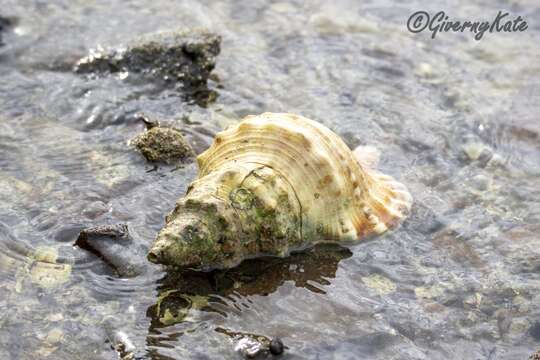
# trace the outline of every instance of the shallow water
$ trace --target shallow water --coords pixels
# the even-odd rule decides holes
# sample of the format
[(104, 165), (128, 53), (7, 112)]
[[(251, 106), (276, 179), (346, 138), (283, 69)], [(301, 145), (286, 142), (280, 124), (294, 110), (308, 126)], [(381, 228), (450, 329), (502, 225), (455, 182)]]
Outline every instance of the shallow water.
[[(122, 342), (136, 357), (154, 359), (196, 359), (241, 358), (234, 350), (235, 335), (246, 333), (282, 338), (288, 348), (283, 359), (525, 359), (540, 346), (540, 129), (540, 28), (534, 21), (540, 17), (540, 6), (533, 1), (436, 1), (426, 5), (401, 1), (266, 2), (162, 1), (57, 1), (0, 0), (0, 15), (18, 20), (2, 34), (4, 46), (0, 48), (0, 357), (7, 359), (118, 359), (114, 344)], [(145, 262), (144, 254), (176, 201), (196, 175), (196, 164), (155, 169), (127, 145), (127, 141), (145, 128), (131, 116), (139, 110), (182, 128), (200, 152), (214, 133), (248, 114), (288, 111), (318, 120), (343, 137), (349, 145), (371, 144), (382, 150), (380, 168), (405, 183), (416, 198), (411, 217), (397, 230), (349, 249), (321, 248), (283, 260), (267, 259), (248, 263), (229, 273), (177, 276)], [(205, 108), (183, 101), (177, 92), (151, 84), (137, 84), (115, 77), (90, 80), (72, 73), (71, 66), (99, 44), (118, 46), (142, 34), (183, 27), (205, 27), (223, 36), (222, 51), (210, 87), (218, 92), (217, 100)], [(416, 10), (446, 11), (451, 17), (472, 20), (491, 18), (501, 9), (526, 18), (530, 28), (524, 33), (493, 33), (476, 42), (470, 34), (442, 33), (433, 41), (427, 33), (415, 35), (406, 32), (406, 18)], [(132, 237), (132, 262), (144, 268), (139, 276), (120, 277), (100, 258), (72, 245), (81, 229), (92, 225), (127, 223)]]

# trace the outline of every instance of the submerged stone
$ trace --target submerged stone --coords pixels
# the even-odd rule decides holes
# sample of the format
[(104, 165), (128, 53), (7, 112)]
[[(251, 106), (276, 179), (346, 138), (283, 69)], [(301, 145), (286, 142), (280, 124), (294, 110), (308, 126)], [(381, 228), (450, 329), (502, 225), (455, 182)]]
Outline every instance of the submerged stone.
[[(41, 247), (30, 253), (24, 264), (19, 264), (16, 274), (16, 280), (15, 291), (19, 293), (23, 291), (30, 283), (46, 291), (51, 291), (59, 287), (69, 281), (72, 269), (71, 265), (58, 262), (58, 253), (57, 249), (50, 247)], [(17, 264), (14, 261), (5, 265), (0, 262), (0, 269), (4, 266), (11, 266)]]
[(14, 20), (10, 18), (4, 17), (0, 15), (0, 47), (4, 45), (5, 45), (2, 38), (2, 34), (5, 30), (13, 25)]
[(168, 32), (146, 35), (130, 43), (126, 47), (110, 49), (100, 49), (93, 51), (87, 56), (79, 60), (76, 65), (74, 71), (81, 74), (96, 74), (119, 73), (122, 80), (134, 74), (139, 74), (155, 80), (159, 79), (166, 82), (179, 83), (184, 87), (198, 87), (206, 84), (208, 78), (216, 63), (216, 58), (220, 51), (221, 37), (217, 35), (201, 30), (188, 30), (190, 31)]
[(158, 127), (156, 126), (135, 137), (131, 142), (149, 162), (154, 162), (175, 163), (194, 156), (194, 152), (184, 138), (182, 134), (179, 130), (172, 128)]
[(444, 288), (440, 286), (436, 285), (435, 285), (431, 287), (418, 287), (414, 289), (415, 294), (418, 299), (431, 299), (436, 298), (444, 294)]
[(53, 264), (41, 263), (37, 262), (31, 269), (30, 274), (32, 282), (42, 287), (47, 289), (54, 288), (68, 281), (71, 273), (71, 265), (67, 264)]
[(376, 292), (380, 295), (386, 295), (391, 293), (396, 290), (396, 285), (389, 279), (379, 274), (373, 274), (366, 277), (362, 277), (362, 280), (365, 285), (370, 288)]
[(58, 256), (58, 252), (57, 249), (50, 247), (38, 247), (35, 251), (33, 258), (37, 261), (43, 262), (46, 263), (55, 264), (57, 261)]
[(284, 351), (284, 345), (280, 338), (273, 338), (270, 343), (269, 348), (270, 353), (274, 355), (279, 355), (283, 353)]
[(536, 341), (540, 341), (540, 321), (537, 321), (530, 327), (529, 332), (530, 336)]
[(115, 225), (105, 225), (88, 228), (81, 231), (74, 245), (90, 252), (99, 257), (113, 269), (119, 276), (126, 277), (130, 277), (140, 274), (144, 266), (133, 263), (140, 255), (136, 253), (138, 248), (134, 245), (129, 233), (127, 225), (123, 224), (117, 224)]
[(233, 331), (225, 328), (216, 328), (216, 331), (232, 338), (234, 344), (234, 350), (239, 353), (244, 357), (249, 359), (253, 358), (257, 358), (261, 355), (267, 354), (278, 355), (282, 354), (285, 348), (280, 338), (273, 338), (271, 339), (265, 336), (251, 333)]
[(493, 157), (493, 153), (491, 149), (487, 145), (476, 142), (471, 143), (463, 144), (462, 150), (465, 155), (468, 162), (476, 161), (477, 160), (485, 164)]

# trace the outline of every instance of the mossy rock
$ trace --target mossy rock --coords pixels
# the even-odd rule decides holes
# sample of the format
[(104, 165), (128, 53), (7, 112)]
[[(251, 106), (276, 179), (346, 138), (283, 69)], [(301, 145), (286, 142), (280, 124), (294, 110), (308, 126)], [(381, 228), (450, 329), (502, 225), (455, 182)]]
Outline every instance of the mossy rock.
[(194, 152), (179, 130), (173, 128), (153, 127), (133, 139), (132, 143), (149, 162), (177, 163), (183, 161), (194, 156)]
[(81, 74), (90, 74), (125, 73), (127, 77), (136, 74), (142, 75), (147, 78), (182, 84), (184, 91), (206, 85), (208, 77), (215, 66), (216, 58), (220, 51), (221, 37), (203, 30), (187, 30), (158, 33), (146, 35), (126, 45), (115, 48), (91, 51), (89, 55), (79, 60), (75, 67), (74, 71)]

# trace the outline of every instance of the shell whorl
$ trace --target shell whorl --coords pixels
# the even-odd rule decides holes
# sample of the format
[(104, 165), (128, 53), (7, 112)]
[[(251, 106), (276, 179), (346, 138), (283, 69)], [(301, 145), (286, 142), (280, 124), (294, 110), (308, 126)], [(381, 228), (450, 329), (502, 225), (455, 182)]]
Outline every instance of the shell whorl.
[(411, 198), (405, 187), (391, 178), (361, 165), (346, 144), (333, 132), (319, 123), (297, 115), (281, 113), (265, 113), (258, 116), (248, 116), (237, 125), (218, 134), (210, 148), (197, 157), (199, 168), (199, 179), (213, 172), (232, 167), (236, 164), (257, 164), (271, 168), (282, 176), (293, 188), (301, 208), (302, 234), (303, 239), (313, 239), (317, 238), (321, 241), (356, 241), (371, 234), (380, 233), (394, 226), (407, 214), (410, 207)]

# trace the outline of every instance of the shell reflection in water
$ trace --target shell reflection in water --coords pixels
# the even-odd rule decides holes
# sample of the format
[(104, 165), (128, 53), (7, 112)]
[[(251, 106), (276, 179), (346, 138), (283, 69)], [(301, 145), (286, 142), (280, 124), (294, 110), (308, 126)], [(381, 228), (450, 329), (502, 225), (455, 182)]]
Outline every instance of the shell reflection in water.
[(304, 252), (294, 253), (289, 258), (263, 257), (245, 261), (234, 269), (216, 270), (209, 272), (186, 271), (176, 272), (169, 272), (161, 281), (158, 291), (156, 303), (147, 309), (147, 314), (152, 320), (151, 329), (161, 328), (185, 321), (189, 316), (191, 311), (197, 311), (216, 312), (223, 315), (228, 311), (223, 305), (223, 299), (233, 296), (249, 297), (255, 295), (270, 295), (286, 282), (292, 282), (296, 287), (300, 287), (319, 294), (326, 294), (325, 288), (335, 276), (340, 261), (348, 258), (353, 254), (347, 249), (333, 244), (320, 244)]

